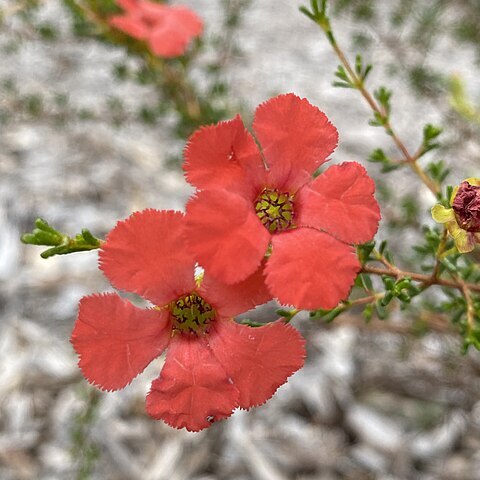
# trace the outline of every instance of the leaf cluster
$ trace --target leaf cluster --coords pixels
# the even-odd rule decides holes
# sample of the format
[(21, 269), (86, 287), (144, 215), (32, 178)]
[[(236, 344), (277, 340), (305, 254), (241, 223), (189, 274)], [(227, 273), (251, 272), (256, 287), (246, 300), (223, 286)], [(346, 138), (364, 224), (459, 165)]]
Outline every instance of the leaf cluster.
[(84, 251), (88, 251), (99, 248), (101, 243), (99, 239), (93, 236), (91, 232), (87, 229), (82, 229), (82, 232), (72, 237), (60, 232), (49, 225), (45, 220), (38, 218), (35, 222), (35, 227), (32, 231), (21, 236), (21, 241), (26, 244), (52, 247), (42, 252), (41, 257), (45, 259), (56, 255), (61, 255)]

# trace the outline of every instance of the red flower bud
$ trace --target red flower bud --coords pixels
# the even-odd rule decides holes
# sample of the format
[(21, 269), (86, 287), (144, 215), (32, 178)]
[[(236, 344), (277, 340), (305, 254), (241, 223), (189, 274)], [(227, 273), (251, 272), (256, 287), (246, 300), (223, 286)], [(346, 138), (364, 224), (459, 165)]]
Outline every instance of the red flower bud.
[(463, 229), (469, 232), (480, 232), (480, 186), (472, 185), (466, 181), (461, 183), (452, 205), (458, 225)]

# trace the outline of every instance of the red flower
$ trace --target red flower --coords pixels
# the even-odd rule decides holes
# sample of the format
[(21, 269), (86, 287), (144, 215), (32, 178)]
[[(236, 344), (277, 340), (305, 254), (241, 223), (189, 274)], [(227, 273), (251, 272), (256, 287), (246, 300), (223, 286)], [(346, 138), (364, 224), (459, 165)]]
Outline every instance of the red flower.
[(204, 27), (200, 18), (188, 8), (183, 6), (171, 6), (152, 2), (145, 0), (117, 0), (117, 4), (125, 10), (125, 14), (111, 17), (109, 21), (110, 25), (126, 33), (134, 38), (147, 41), (150, 48), (155, 55), (168, 58), (183, 55), (189, 42), (194, 38), (200, 36)]
[(379, 208), (374, 196), (374, 184), (362, 166), (354, 162), (333, 165), (315, 179), (312, 175), (334, 150), (338, 139), (337, 131), (322, 112), (307, 101), (291, 94), (276, 97), (259, 106), (255, 114), (253, 129), (262, 148), (260, 152), (254, 139), (245, 128), (239, 116), (230, 121), (202, 128), (193, 134), (186, 149), (185, 169), (187, 180), (199, 189), (187, 205), (187, 242), (198, 260), (212, 275), (230, 284), (244, 280), (256, 270), (267, 253), (266, 282), (272, 295), (284, 304), (290, 304), (302, 309), (332, 308), (347, 296), (360, 267), (353, 245), (372, 240), (380, 218)]
[(174, 427), (197, 431), (207, 427), (213, 422), (228, 417), (236, 407), (247, 409), (264, 403), (304, 363), (304, 340), (293, 327), (279, 321), (257, 328), (236, 324), (231, 317), (271, 299), (263, 281), (263, 265), (244, 281), (234, 286), (226, 286), (205, 273), (201, 280), (194, 277), (195, 259), (181, 248), (184, 241), (184, 217), (182, 213), (171, 211), (143, 210), (118, 223), (109, 234), (100, 252), (100, 267), (116, 288), (136, 293), (158, 306), (148, 309), (140, 309), (113, 293), (88, 296), (81, 299), (78, 317), (70, 340), (80, 357), (79, 366), (89, 382), (105, 390), (116, 390), (124, 387), (168, 347), (165, 364), (159, 377), (153, 383), (147, 398), (146, 408), (149, 415)]

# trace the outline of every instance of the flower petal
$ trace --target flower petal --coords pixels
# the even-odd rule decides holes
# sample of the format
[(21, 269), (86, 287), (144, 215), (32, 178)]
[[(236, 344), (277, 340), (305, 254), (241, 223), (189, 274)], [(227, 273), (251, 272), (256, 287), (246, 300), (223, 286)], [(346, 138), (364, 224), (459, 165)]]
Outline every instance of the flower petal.
[(350, 162), (332, 166), (310, 183), (303, 187), (297, 194), (295, 198), (295, 211), (298, 216), (295, 221), (296, 225), (313, 227), (327, 232), (344, 242), (359, 244), (371, 240), (377, 231), (380, 218), (380, 210), (377, 202), (374, 197), (375, 185), (363, 166), (355, 162)]
[(167, 355), (166, 361), (159, 378), (153, 381), (151, 389), (147, 397), (146, 409), (149, 415), (156, 419), (160, 419), (175, 428), (185, 428), (190, 431), (198, 431), (208, 427), (215, 421), (229, 417), (238, 405), (238, 390), (230, 381), (224, 369), (208, 346), (206, 338), (179, 334), (172, 339)]
[(248, 178), (264, 178), (266, 173), (260, 153), (254, 139), (245, 128), (240, 116), (238, 114), (234, 119), (213, 125), (202, 127), (191, 136), (185, 150), (185, 159), (184, 168), (188, 182), (200, 189), (214, 188), (218, 189), (227, 188), (236, 192), (244, 193), (249, 197), (255, 196), (257, 192), (252, 192), (252, 186)]
[(272, 299), (272, 297), (265, 282), (264, 270), (265, 262), (262, 262), (259, 268), (250, 276), (241, 282), (232, 285), (228, 285), (217, 280), (206, 271), (201, 285), (200, 292), (203, 298), (214, 307), (218, 314), (223, 317), (233, 317), (239, 314), (247, 311)]
[(453, 238), (455, 245), (457, 249), (460, 253), (468, 253), (472, 251), (475, 247), (475, 238), (474, 234), (463, 229), (458, 225), (456, 221), (452, 221), (447, 223), (447, 228), (450, 234)]
[(208, 337), (210, 346), (218, 360), (223, 366), (240, 392), (239, 407), (247, 409), (265, 403), (290, 376), (303, 366), (305, 357), (305, 341), (295, 328), (281, 321), (274, 322), (261, 327), (255, 328), (238, 324), (231, 320), (221, 320), (214, 324)]
[(470, 177), (464, 180), (464, 182), (466, 182), (473, 186), (475, 186), (480, 187), (480, 178), (472, 177)]
[(131, 11), (140, 10), (140, 6), (138, 0), (116, 0), (116, 4), (120, 7), (127, 11)]
[(71, 342), (79, 357), (79, 366), (83, 374), (88, 381), (104, 390), (116, 390), (124, 387), (146, 368), (149, 363), (163, 352), (170, 340), (171, 334), (171, 326), (167, 310), (140, 309), (113, 293), (107, 294), (83, 297), (80, 302), (79, 313), (72, 333)]
[(300, 98), (293, 94), (285, 94), (271, 99), (259, 106), (256, 111), (253, 127), (256, 136), (260, 143), (269, 168), (279, 172), (274, 175), (276, 179), (276, 187), (293, 193), (305, 182), (305, 172), (311, 174), (326, 161), (328, 157), (334, 150), (338, 142), (338, 133), (336, 129), (329, 121), (325, 114), (306, 100)]
[(169, 6), (169, 14), (171, 17), (172, 25), (175, 24), (182, 32), (186, 37), (188, 35), (190, 38), (198, 36), (202, 33), (203, 29), (203, 23), (199, 16), (192, 10), (188, 7), (176, 5), (177, 6)]
[(187, 242), (189, 247), (202, 266), (213, 276), (227, 283), (236, 283), (245, 279), (256, 271), (267, 249), (270, 239), (270, 235), (254, 212), (253, 203), (241, 196), (224, 190), (209, 190), (198, 192), (187, 204), (186, 224)]
[(442, 204), (437, 204), (432, 207), (431, 212), (432, 218), (438, 223), (445, 223), (455, 221), (455, 216), (454, 212), (452, 208), (445, 208)]
[(266, 281), (273, 296), (278, 298), (280, 303), (294, 306), (300, 309), (329, 309), (334, 307), (342, 300), (346, 299), (353, 284), (360, 267), (354, 248), (339, 241), (329, 235), (314, 229), (306, 228), (301, 228), (273, 236), (273, 252), (267, 263), (266, 270)]
[(157, 23), (163, 22), (165, 18), (168, 14), (172, 7), (166, 4), (145, 0), (137, 0), (137, 11), (141, 12), (145, 21), (151, 25)]
[(183, 55), (190, 41), (201, 34), (203, 29), (203, 23), (199, 17), (192, 11), (185, 7), (178, 6), (174, 7), (170, 6), (154, 4), (154, 7), (164, 7), (159, 19), (154, 25), (149, 36), (149, 44), (154, 54), (163, 57), (169, 58)]
[(184, 215), (180, 212), (148, 209), (141, 212), (136, 212), (124, 221), (120, 221), (108, 235), (104, 244), (101, 248), (99, 256), (100, 267), (110, 281), (116, 288), (134, 292), (161, 306), (194, 289), (194, 270), (195, 262), (192, 256), (187, 253), (184, 244), (185, 240), (184, 235)]

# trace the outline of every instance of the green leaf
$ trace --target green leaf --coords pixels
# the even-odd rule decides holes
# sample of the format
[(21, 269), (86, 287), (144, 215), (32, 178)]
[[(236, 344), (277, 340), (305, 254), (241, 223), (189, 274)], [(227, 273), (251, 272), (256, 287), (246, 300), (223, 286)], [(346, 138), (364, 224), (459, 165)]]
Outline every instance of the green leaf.
[(36, 227), (32, 231), (21, 236), (21, 241), (26, 244), (53, 247), (46, 250), (41, 253), (41, 258), (48, 258), (55, 255), (60, 255), (83, 251), (87, 251), (99, 248), (102, 242), (92, 234), (88, 229), (84, 229), (73, 238), (56, 230), (48, 224), (49, 223), (39, 217), (35, 222)]
[(388, 163), (389, 159), (386, 155), (382, 149), (378, 148), (372, 152), (368, 158), (369, 161), (372, 162)]
[(372, 303), (366, 305), (362, 313), (363, 316), (368, 323), (371, 319), (372, 319), (374, 306)]
[(335, 318), (345, 311), (347, 307), (341, 304), (334, 308), (329, 310), (321, 309), (309, 312), (310, 319), (315, 320), (320, 319), (328, 323), (332, 322)]
[(342, 82), (336, 81), (335, 81), (331, 83), (334, 87), (345, 88), (356, 88), (349, 83)]
[(431, 124), (428, 124), (424, 126), (423, 134), (424, 138), (424, 141), (427, 142), (432, 140), (439, 136), (442, 132), (444, 130), (440, 127), (435, 126)]
[(368, 262), (368, 261), (371, 257), (372, 252), (375, 247), (375, 243), (376, 242), (372, 241), (357, 246), (357, 254), (362, 265), (363, 265)]
[(373, 284), (370, 275), (364, 274), (360, 274), (359, 277), (363, 286), (364, 290), (368, 292), (372, 292), (373, 290)]
[(48, 224), (48, 222), (41, 218), (37, 218), (35, 221), (35, 226), (39, 229), (48, 232), (52, 233), (52, 234), (61, 236), (61, 234), (56, 230)]
[[(387, 306), (391, 301), (394, 297), (394, 296), (393, 292), (390, 291), (385, 294), (385, 295), (379, 302), (380, 306), (383, 307)], [(382, 318), (380, 315), (379, 316), (382, 320)]]
[(394, 280), (390, 277), (388, 276), (382, 276), (382, 280), (387, 290), (391, 290), (394, 288), (395, 284)]
[(383, 240), (380, 245), (379, 247), (379, 251), (380, 255), (383, 255), (386, 249), (387, 245), (387, 241), (385, 240)]
[(387, 116), (375, 111), (373, 114), (374, 114), (374, 119), (369, 120), (369, 125), (374, 126), (384, 126), (386, 125), (388, 121), (388, 117)]
[(430, 151), (439, 147), (440, 143), (433, 141), (442, 133), (442, 127), (437, 127), (431, 124), (424, 125), (423, 134), (422, 151), (420, 157), (429, 151)]
[[(377, 148), (372, 152), (368, 158), (368, 161), (375, 163), (380, 163), (382, 166), (381, 170), (383, 174), (400, 168), (401, 164), (395, 163), (386, 155), (382, 149)], [(375, 126), (380, 126), (379, 122), (375, 121)]]
[(298, 10), (312, 20), (315, 21), (316, 19), (315, 15), (310, 12), (305, 6), (300, 6)]
[(100, 240), (95, 237), (92, 234), (88, 229), (82, 229), (82, 236), (86, 244), (100, 246)]
[(351, 84), (351, 80), (346, 71), (342, 65), (338, 65), (334, 75), (345, 82)]
[(465, 337), (463, 349), (464, 353), (466, 353), (469, 347), (472, 346), (476, 348), (478, 350), (480, 350), (480, 329), (476, 329), (469, 331)]
[(360, 76), (362, 75), (363, 67), (363, 63), (362, 58), (360, 54), (357, 54), (355, 60), (355, 71), (359, 77)]
[(379, 319), (383, 320), (387, 318), (388, 314), (388, 313), (385, 307), (381, 302), (381, 300), (380, 300), (375, 303), (375, 310), (377, 315)]
[(362, 80), (365, 81), (367, 78), (370, 72), (373, 68), (373, 65), (369, 64), (365, 67), (365, 69), (362, 76)]
[(391, 90), (390, 90), (383, 86), (382, 86), (375, 90), (374, 92), (374, 96), (379, 103), (383, 108), (384, 108), (387, 118), (390, 113), (391, 108), (390, 107), (390, 99), (392, 94)]

